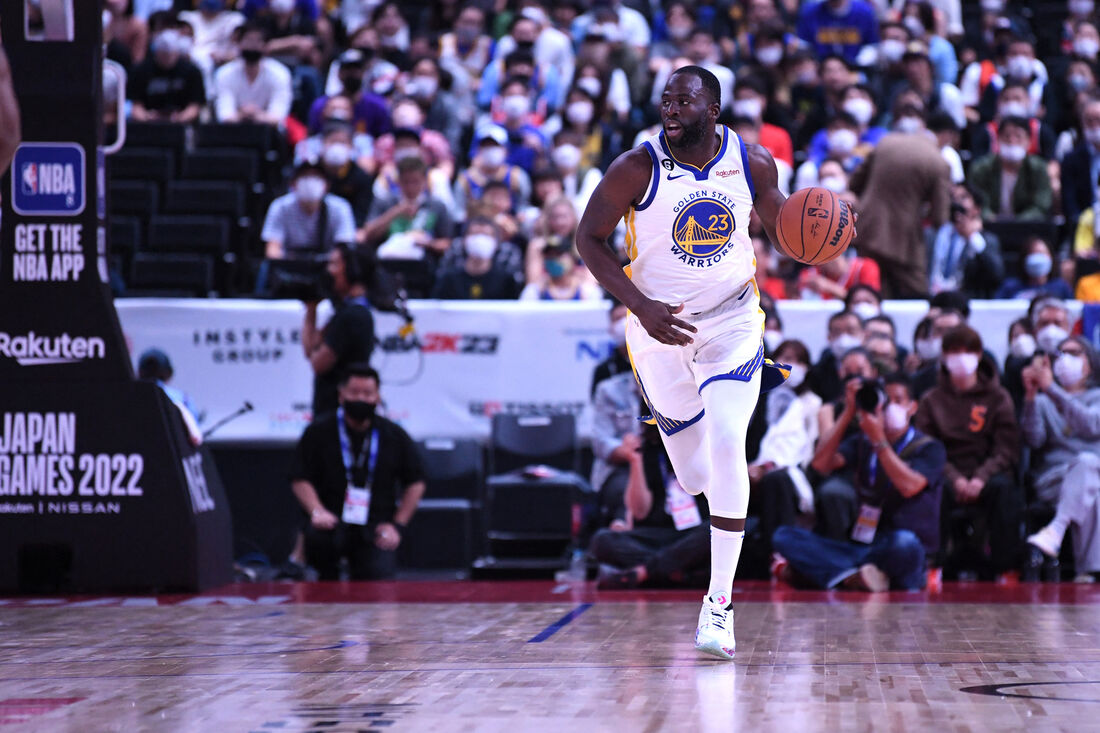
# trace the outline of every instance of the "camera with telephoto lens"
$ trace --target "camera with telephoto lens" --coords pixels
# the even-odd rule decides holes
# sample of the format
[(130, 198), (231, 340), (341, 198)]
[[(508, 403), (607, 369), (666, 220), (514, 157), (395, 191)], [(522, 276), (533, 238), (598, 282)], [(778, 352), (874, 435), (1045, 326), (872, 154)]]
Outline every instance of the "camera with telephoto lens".
[(855, 401), (858, 408), (864, 412), (873, 413), (881, 406), (884, 406), (888, 400), (884, 387), (880, 380), (864, 378), (855, 395)]
[(291, 299), (306, 302), (320, 302), (331, 295), (331, 279), (327, 271), (328, 256), (322, 255), (314, 257), (298, 259), (269, 260), (268, 288), (271, 299)]

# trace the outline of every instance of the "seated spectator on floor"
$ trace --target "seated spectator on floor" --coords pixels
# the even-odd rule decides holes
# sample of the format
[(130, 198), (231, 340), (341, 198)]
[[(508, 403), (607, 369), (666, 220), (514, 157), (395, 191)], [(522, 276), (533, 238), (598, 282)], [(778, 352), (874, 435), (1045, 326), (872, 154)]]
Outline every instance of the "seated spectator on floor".
[(929, 293), (934, 294), (947, 290), (962, 290), (972, 297), (989, 297), (998, 290), (1004, 278), (1004, 266), (1000, 252), (1000, 242), (995, 234), (984, 232), (980, 211), (964, 202), (952, 202), (950, 213), (950, 221), (943, 224), (938, 230), (929, 232)]
[(183, 53), (183, 40), (179, 31), (174, 28), (168, 28), (155, 36), (150, 46), (151, 53), (130, 72), (127, 84), (127, 98), (132, 102), (131, 117), (136, 121), (166, 121), (189, 124), (197, 120), (207, 100), (202, 73)]
[(861, 380), (873, 380), (881, 377), (869, 352), (864, 347), (860, 346), (849, 350), (841, 359), (838, 366), (839, 383), (841, 387), (840, 398), (824, 403), (818, 413), (818, 426), (819, 434), (824, 435), (833, 429), (845, 405), (844, 398), (845, 390), (850, 382)]
[(575, 253), (573, 243), (568, 241), (561, 241), (542, 248), (541, 253), (543, 261), (541, 271), (535, 280), (528, 283), (519, 296), (521, 300), (563, 301), (596, 300), (603, 298), (603, 292), (598, 285), (594, 283)]
[[(455, 94), (452, 74), (441, 67), (440, 62), (429, 55), (416, 60), (407, 76), (401, 78), (401, 88), (406, 95), (417, 103), (424, 116), (422, 124), (424, 129), (440, 133), (448, 144), (447, 157), (451, 164), (451, 172), (453, 176), (453, 150), (461, 150), (464, 133), (473, 122), (474, 111), (473, 101), (468, 92), (461, 94)], [(403, 126), (397, 122), (395, 109), (394, 127)]]
[[(747, 145), (760, 144), (761, 125), (748, 117), (736, 116), (728, 123), (731, 128), (742, 140)], [(777, 171), (777, 187), (785, 194), (789, 194), (794, 172), (791, 165), (780, 159), (774, 159)], [(656, 125), (652, 130), (642, 130), (635, 142), (635, 146), (640, 145), (647, 137), (661, 131), (660, 125)]]
[(470, 204), (482, 198), (486, 185), (490, 182), (503, 182), (510, 193), (515, 207), (526, 204), (530, 197), (531, 185), (529, 177), (524, 170), (507, 162), (507, 132), (499, 126), (489, 125), (480, 129), (476, 137), (476, 146), (472, 153), (471, 165), (459, 173), (454, 184), (454, 197), (456, 208), (463, 220), (467, 217)]
[(391, 579), (395, 576), (397, 548), (426, 488), (416, 445), (401, 427), (376, 413), (381, 400), (379, 374), (368, 365), (349, 366), (339, 383), (339, 409), (319, 416), (307, 427), (297, 445), (291, 471), (291, 484), (294, 495), (309, 518), (304, 535), (305, 561), (317, 570), (320, 580), (339, 580), (340, 560), (346, 556), (351, 580)]
[(894, 343), (896, 357), (898, 361), (897, 370), (904, 370), (905, 362), (910, 352), (898, 342), (895, 322), (890, 316), (880, 313), (864, 321), (865, 344), (869, 338), (877, 337), (885, 338)]
[(514, 261), (511, 267), (497, 254), (500, 245), (497, 226), (490, 220), (482, 218), (470, 220), (465, 235), (457, 249), (453, 246), (440, 264), (431, 298), (458, 300), (515, 300), (519, 294), (520, 255), (512, 243), (505, 242), (514, 252), (511, 258), (504, 254), (508, 261)]
[(852, 286), (844, 296), (845, 309), (854, 313), (859, 316), (865, 327), (869, 320), (878, 316), (882, 315), (882, 299), (881, 294), (874, 286), (860, 283)]
[(863, 346), (867, 351), (877, 372), (881, 375), (890, 375), (899, 371), (900, 363), (897, 346), (892, 338), (880, 334), (868, 333)]
[(327, 252), (338, 242), (355, 242), (355, 225), (353, 212), (347, 201), (328, 192), (328, 183), (323, 167), (309, 162), (296, 166), (291, 181), (291, 191), (273, 200), (267, 211), (261, 236), (265, 244), (265, 256), (269, 259), (314, 255)]
[(934, 135), (942, 157), (949, 166), (950, 174), (950, 179), (953, 184), (961, 184), (965, 182), (965, 174), (961, 156), (958, 151), (960, 147), (960, 131), (955, 121), (950, 116), (942, 112), (932, 113), (927, 122), (927, 130)]
[(369, 218), (361, 233), (364, 243), (377, 248), (379, 259), (423, 259), (427, 253), (439, 257), (450, 247), (454, 229), (450, 214), (445, 204), (431, 196), (427, 189), (427, 169), (424, 161), (418, 157), (404, 157), (397, 165), (399, 191), (397, 196), (388, 196), (376, 199), (372, 205)]
[[(938, 360), (940, 343), (930, 338), (933, 318), (927, 315), (918, 322), (914, 330), (913, 343), (913, 349), (905, 360), (903, 367), (904, 372), (911, 377), (925, 369)], [(914, 394), (918, 394), (915, 387)]]
[(998, 125), (998, 150), (973, 162), (970, 169), (969, 181), (981, 206), (982, 218), (989, 220), (1045, 220), (1051, 215), (1053, 195), (1046, 161), (1041, 157), (1027, 154), (1030, 132), (1027, 120), (1019, 117), (1006, 117)]
[(1021, 262), (1023, 277), (1009, 277), (998, 290), (995, 297), (999, 299), (1015, 298), (1028, 300), (1041, 295), (1045, 295), (1061, 299), (1073, 299), (1073, 293), (1068, 283), (1058, 276), (1059, 269), (1055, 265), (1051, 250), (1047, 243), (1039, 237), (1034, 237), (1028, 243), (1025, 249), (1025, 255)]
[(1083, 209), (1077, 219), (1074, 231), (1072, 251), (1076, 257), (1094, 259), (1100, 258), (1100, 218), (1096, 215), (1100, 207), (1100, 197), (1096, 197), (1093, 204)]
[[(943, 515), (951, 532), (945, 554), (948, 573), (955, 574), (962, 565), (987, 573), (1002, 573), (1019, 568), (1021, 548), (1019, 532), (1022, 513), (1022, 493), (1013, 474), (1019, 458), (1019, 429), (1012, 400), (999, 381), (995, 364), (984, 353), (980, 334), (964, 325), (949, 330), (942, 338), (942, 366), (939, 383), (921, 398), (915, 421), (916, 428), (942, 442), (947, 452)], [(955, 511), (960, 508), (970, 509), (966, 518), (960, 518)], [(989, 556), (985, 555), (983, 534), (988, 534)], [(966, 529), (966, 522), (975, 522), (974, 533)]]
[(333, 122), (326, 125), (321, 135), (322, 143), (318, 158), (325, 172), (330, 192), (344, 200), (351, 206), (356, 227), (362, 227), (367, 219), (373, 198), (371, 177), (358, 166), (355, 161), (354, 136), (351, 126), (346, 123)]
[(939, 308), (931, 318), (927, 335), (923, 342), (915, 341), (915, 348), (921, 359), (921, 366), (912, 376), (913, 395), (918, 399), (940, 382), (942, 366), (942, 340), (945, 334), (953, 329), (966, 324), (966, 319), (960, 312), (951, 308)]
[(1049, 357), (1041, 356), (1023, 370), (1024, 404), (1020, 422), (1025, 441), (1033, 449), (1032, 462), (1036, 493), (1040, 501), (1055, 506), (1054, 520), (1027, 538), (1029, 546), (1046, 557), (1057, 559), (1067, 530), (1072, 526), (1075, 570), (1078, 576), (1100, 572), (1100, 459), (1100, 357), (1084, 338), (1072, 336), (1059, 345), (1060, 352), (1052, 365)]
[(290, 71), (278, 61), (264, 57), (266, 40), (263, 29), (259, 25), (246, 24), (238, 28), (236, 35), (240, 57), (219, 68), (215, 75), (215, 111), (218, 121), (224, 123), (251, 122), (282, 126), (290, 112), (293, 95), (292, 83)]
[(839, 374), (839, 364), (842, 357), (849, 351), (862, 345), (864, 334), (862, 320), (854, 312), (842, 311), (831, 315), (828, 321), (828, 347), (811, 369), (807, 379), (811, 389), (827, 403), (843, 395), (843, 386)]
[(676, 478), (655, 427), (646, 425), (641, 442), (641, 450), (629, 452), (629, 476), (624, 496), (627, 520), (614, 528), (600, 530), (591, 541), (588, 552), (601, 566), (598, 587), (602, 590), (705, 584), (709, 573), (710, 537), (707, 507), (702, 495), (694, 496), (687, 493)]
[(840, 425), (858, 420), (859, 432), (841, 441), (842, 429), (822, 436), (812, 465), (826, 476), (850, 466), (852, 500), (843, 537), (832, 538), (795, 526), (780, 526), (773, 535), (773, 547), (797, 577), (814, 587), (828, 589), (838, 587), (870, 591), (923, 589), (926, 581), (926, 558), (938, 552), (941, 484), (945, 463), (944, 445), (909, 424), (917, 407), (904, 378), (889, 378), (883, 386), (862, 392), (874, 396), (877, 407), (856, 398), (861, 386), (853, 382), (846, 392), (845, 408)]
[(627, 371), (602, 380), (595, 390), (592, 408), (592, 438), (593, 460), (591, 480), (596, 496), (597, 507), (590, 526), (597, 528), (607, 527), (614, 521), (625, 523), (624, 496), (630, 472), (630, 463), (641, 447), (642, 424), (637, 418), (649, 412), (642, 407), (641, 394), (634, 373)]
[(593, 398), (600, 383), (606, 379), (617, 374), (626, 373), (633, 373), (627, 352), (626, 343), (626, 319), (629, 314), (628, 308), (619, 301), (612, 299), (610, 303), (609, 314), (609, 331), (613, 348), (609, 356), (598, 364), (593, 373), (592, 383), (590, 392)]
[(879, 265), (872, 259), (858, 256), (852, 247), (845, 254), (818, 266), (805, 268), (799, 278), (799, 288), (803, 299), (817, 300), (845, 299), (850, 288), (859, 285), (865, 285), (877, 291), (881, 290), (881, 279)]

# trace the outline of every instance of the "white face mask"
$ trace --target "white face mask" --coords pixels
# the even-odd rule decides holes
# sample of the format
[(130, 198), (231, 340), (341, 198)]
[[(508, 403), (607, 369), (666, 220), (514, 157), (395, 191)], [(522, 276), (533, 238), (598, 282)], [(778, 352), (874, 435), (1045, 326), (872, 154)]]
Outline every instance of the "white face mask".
[(905, 50), (905, 42), (895, 39), (885, 39), (880, 44), (880, 51), (884, 59), (892, 63), (899, 61), (903, 57)]
[(944, 356), (944, 364), (952, 377), (959, 378), (968, 377), (972, 375), (976, 372), (980, 359), (979, 354), (969, 353), (954, 353)]
[(1000, 157), (1005, 161), (1011, 163), (1018, 163), (1024, 160), (1027, 154), (1026, 147), (1018, 145), (1007, 145), (1001, 144), (999, 151)]
[(393, 125), (395, 129), (419, 129), (423, 123), (423, 118), (420, 112), (410, 105), (402, 105), (393, 113)]
[(733, 101), (733, 111), (735, 115), (749, 118), (755, 120), (759, 118), (762, 112), (762, 104), (758, 98), (746, 98)]
[(785, 339), (785, 337), (782, 331), (771, 329), (764, 330), (763, 338), (766, 349), (768, 353), (773, 353)]
[(530, 103), (527, 97), (523, 95), (510, 95), (502, 99), (501, 109), (507, 118), (514, 120), (524, 117), (530, 110)]
[(1033, 73), (1033, 63), (1030, 57), (1023, 55), (1016, 55), (1008, 58), (1006, 62), (1006, 71), (1009, 76), (1019, 80), (1024, 80), (1030, 78)]
[(397, 162), (407, 158), (420, 157), (420, 149), (417, 147), (405, 147), (403, 148), (395, 148), (393, 154), (394, 161)]
[(582, 154), (579, 148), (571, 144), (564, 144), (555, 148), (552, 152), (551, 159), (555, 166), (562, 170), (569, 171), (573, 171), (578, 168), (581, 160)]
[(1032, 335), (1024, 333), (1019, 335), (1011, 341), (1010, 350), (1012, 356), (1019, 358), (1030, 358), (1035, 354), (1037, 347), (1035, 338)]
[(486, 259), (491, 259), (496, 250), (497, 246), (496, 240), (493, 236), (486, 234), (473, 234), (466, 237), (464, 241), (465, 248), (467, 255), (475, 258)]
[(1077, 387), (1084, 377), (1085, 357), (1073, 355), (1063, 353), (1054, 361), (1053, 368), (1054, 376), (1062, 387), (1067, 389)]
[(983, 11), (991, 13), (999, 13), (1003, 10), (1004, 4), (1004, 0), (981, 0), (980, 5)]
[(1035, 278), (1044, 277), (1050, 274), (1052, 267), (1052, 258), (1044, 252), (1034, 252), (1027, 255), (1025, 259), (1025, 272), (1031, 277)]
[(842, 193), (847, 190), (847, 184), (843, 177), (837, 176), (828, 176), (820, 179), (819, 178), (818, 185), (834, 193)]
[(351, 148), (348, 144), (341, 142), (337, 142), (328, 146), (324, 151), (323, 156), (323, 160), (326, 165), (332, 167), (341, 167), (348, 163), (351, 157)]
[(280, 14), (288, 13), (294, 10), (296, 4), (296, 0), (270, 0), (270, 7), (273, 12)]
[(612, 341), (617, 348), (623, 347), (626, 342), (626, 332), (627, 322), (625, 318), (620, 318), (611, 323), (609, 331)]
[(1036, 335), (1036, 340), (1040, 349), (1049, 354), (1053, 354), (1057, 351), (1058, 347), (1069, 335), (1067, 331), (1055, 324), (1049, 324), (1038, 331)]
[(1094, 59), (1100, 49), (1100, 44), (1097, 40), (1090, 38), (1082, 38), (1075, 41), (1073, 45), (1074, 52), (1089, 59)]
[(918, 118), (910, 116), (898, 118), (895, 124), (895, 129), (899, 132), (907, 134), (911, 134), (916, 133), (922, 130), (924, 126), (923, 121)]
[(602, 91), (602, 85), (599, 79), (592, 77), (586, 77), (579, 79), (576, 83), (577, 87), (585, 91), (593, 98), (600, 98)]
[(1069, 0), (1068, 4), (1068, 8), (1071, 13), (1078, 16), (1086, 16), (1091, 15), (1094, 9), (1094, 0)]
[(594, 112), (594, 107), (592, 103), (584, 100), (569, 103), (566, 108), (566, 118), (571, 124), (578, 125), (586, 125), (592, 120)]
[(914, 16), (906, 16), (903, 20), (903, 24), (910, 32), (915, 37), (923, 37), (925, 30), (924, 26), (918, 18)]
[(796, 389), (804, 383), (808, 371), (806, 366), (799, 364), (793, 364), (791, 367), (789, 376), (785, 383), (785, 384), (793, 389)]
[(765, 67), (776, 67), (782, 59), (784, 54), (782, 46), (769, 46), (762, 48), (758, 48), (756, 52), (756, 58)]
[(891, 402), (884, 408), (884, 424), (887, 431), (897, 433), (909, 426), (909, 413), (906, 407), (897, 403)]
[(421, 99), (429, 98), (435, 94), (438, 89), (438, 81), (435, 77), (417, 76), (410, 78), (405, 87), (407, 93), (411, 96)]
[(855, 132), (846, 128), (840, 128), (827, 132), (827, 144), (830, 152), (845, 155), (851, 152), (858, 143), (858, 137)]
[(861, 302), (853, 305), (851, 309), (860, 319), (865, 321), (873, 317), (880, 315), (881, 311), (880, 307), (872, 303), (866, 302)]
[(480, 156), (487, 166), (494, 168), (504, 164), (507, 155), (505, 149), (499, 146), (491, 146), (480, 150)]
[(844, 333), (837, 336), (829, 341), (830, 349), (837, 360), (841, 359), (848, 351), (862, 345), (862, 340), (858, 335)]
[(930, 361), (936, 359), (940, 356), (942, 345), (941, 340), (932, 338), (926, 339), (918, 339), (915, 341), (914, 348), (919, 357), (924, 361)]
[(321, 178), (317, 176), (307, 176), (299, 179), (295, 185), (295, 190), (298, 200), (304, 203), (317, 203), (323, 198), (326, 188), (326, 182)]
[(1000, 115), (1002, 118), (1011, 117), (1030, 117), (1030, 113), (1026, 104), (1015, 100), (1003, 102), (1000, 107)]
[(873, 114), (873, 104), (868, 100), (862, 97), (854, 97), (844, 102), (843, 110), (854, 117), (860, 125), (865, 126), (870, 122)]

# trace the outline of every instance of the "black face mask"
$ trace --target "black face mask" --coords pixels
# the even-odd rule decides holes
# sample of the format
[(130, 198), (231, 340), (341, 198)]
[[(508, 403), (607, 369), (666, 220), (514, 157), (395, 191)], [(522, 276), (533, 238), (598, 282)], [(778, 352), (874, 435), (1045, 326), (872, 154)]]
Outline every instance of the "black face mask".
[(259, 49), (242, 49), (240, 52), (241, 57), (246, 63), (253, 64), (257, 63), (263, 58), (263, 51)]
[(518, 50), (528, 51), (532, 51), (534, 47), (534, 41), (517, 41), (516, 43)]
[(358, 400), (352, 401), (344, 401), (342, 405), (345, 413), (347, 417), (357, 422), (373, 419), (377, 407), (374, 403)]
[(363, 85), (363, 81), (362, 77), (349, 75), (341, 78), (344, 90), (349, 94), (353, 95), (359, 92)]

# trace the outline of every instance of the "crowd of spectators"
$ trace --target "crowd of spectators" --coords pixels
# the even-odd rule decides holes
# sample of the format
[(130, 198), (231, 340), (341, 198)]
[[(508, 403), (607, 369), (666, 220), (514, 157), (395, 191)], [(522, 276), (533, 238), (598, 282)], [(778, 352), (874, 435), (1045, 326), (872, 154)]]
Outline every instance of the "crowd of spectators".
[[(722, 122), (775, 157), (783, 191), (822, 185), (851, 203), (860, 215), (857, 239), (844, 258), (809, 268), (772, 251), (758, 220), (750, 228), (767, 320), (768, 354), (792, 366), (791, 379), (760, 402), (749, 452), (757, 545), (787, 549), (790, 570), (817, 586), (910, 587), (922, 583), (924, 564), (985, 577), (1053, 569), (1070, 530), (1078, 573), (1100, 572), (1097, 518), (1100, 362), (1087, 339), (1077, 338), (1064, 299), (1100, 300), (1100, 34), (1093, 0), (1034, 6), (1012, 0), (565, 0), (397, 2), (370, 0), (106, 0), (106, 54), (128, 68), (127, 111), (132, 120), (270, 124), (292, 152), (281, 190), (257, 230), (254, 262), (323, 256), (343, 246), (386, 260), (422, 262), (430, 276), (424, 295), (447, 299), (580, 300), (606, 297), (578, 257), (573, 237), (588, 198), (615, 157), (660, 129), (655, 101), (673, 69), (695, 63), (715, 73), (722, 86)], [(658, 443), (629, 419), (638, 399), (623, 354), (616, 351), (592, 385), (597, 414), (595, 489), (605, 533), (650, 527), (627, 543), (597, 534), (592, 544), (618, 559), (617, 585), (690, 576), (696, 558), (680, 543), (701, 515), (678, 495)], [(785, 334), (774, 300), (842, 300), (846, 307), (828, 321), (828, 348), (819, 356)], [(1005, 336), (969, 326), (968, 298), (1023, 298), (1033, 305)], [(930, 309), (913, 334), (901, 333), (881, 310), (882, 298), (929, 299)], [(880, 540), (852, 549), (853, 528), (881, 526)], [(856, 401), (858, 386), (878, 379), (881, 398), (872, 406)], [(995, 363), (985, 344), (1007, 337), (1012, 347), (1006, 363)], [(621, 344), (622, 307), (612, 309), (612, 339)], [(259, 265), (256, 289), (265, 292), (268, 267)], [(678, 551), (656, 555), (653, 544), (671, 543)], [(683, 555), (690, 567), (672, 568), (669, 558)]]

